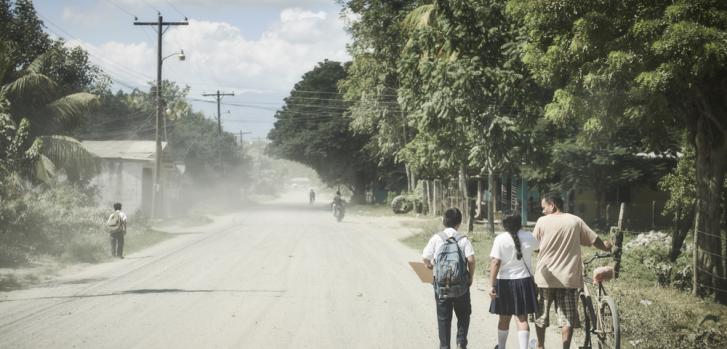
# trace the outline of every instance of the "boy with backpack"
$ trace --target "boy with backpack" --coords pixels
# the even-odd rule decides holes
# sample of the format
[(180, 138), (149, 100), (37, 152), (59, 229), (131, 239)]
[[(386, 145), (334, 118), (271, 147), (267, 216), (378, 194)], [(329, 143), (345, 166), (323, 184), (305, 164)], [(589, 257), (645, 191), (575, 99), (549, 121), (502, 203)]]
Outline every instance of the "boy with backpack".
[(434, 278), (433, 282), (438, 322), (438, 329), (441, 349), (450, 349), (452, 313), (453, 309), (457, 317), (457, 336), (456, 340), (458, 349), (467, 349), (467, 336), (471, 311), (471, 302), (469, 289), (472, 284), (475, 268), (474, 250), (471, 243), (466, 236), (460, 235), (457, 231), (461, 224), (463, 214), (456, 208), (449, 208), (444, 212), (443, 219), (444, 230), (431, 238), (422, 253), (423, 262), (429, 269), (433, 269)]
[(118, 203), (113, 204), (114, 212), (111, 214), (106, 223), (107, 229), (110, 235), (112, 256), (123, 259), (124, 236), (126, 233), (126, 227), (127, 217), (125, 213), (121, 211), (122, 205)]

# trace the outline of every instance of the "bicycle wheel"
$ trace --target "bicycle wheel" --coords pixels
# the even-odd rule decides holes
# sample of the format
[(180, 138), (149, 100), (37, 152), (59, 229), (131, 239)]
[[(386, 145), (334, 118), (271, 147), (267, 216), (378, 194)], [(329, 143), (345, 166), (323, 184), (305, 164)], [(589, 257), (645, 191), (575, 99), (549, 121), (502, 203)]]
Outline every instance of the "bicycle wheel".
[(620, 326), (617, 307), (615, 302), (611, 296), (605, 296), (600, 301), (598, 315), (598, 343), (599, 349), (620, 349)]
[(591, 337), (592, 331), (596, 326), (596, 314), (592, 302), (592, 297), (581, 294), (580, 297), (583, 309), (583, 318), (584, 344), (579, 348), (584, 349), (588, 349), (592, 348), (592, 341)]

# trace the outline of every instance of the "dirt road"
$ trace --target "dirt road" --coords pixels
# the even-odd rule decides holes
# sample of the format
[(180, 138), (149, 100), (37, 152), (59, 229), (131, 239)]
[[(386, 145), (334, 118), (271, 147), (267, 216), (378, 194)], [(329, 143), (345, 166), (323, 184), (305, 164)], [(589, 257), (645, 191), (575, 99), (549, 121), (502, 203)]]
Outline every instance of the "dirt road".
[[(399, 225), (399, 219), (348, 215), (342, 223), (337, 223), (322, 204), (312, 209), (305, 204), (306, 195), (301, 193), (299, 202), (282, 200), (258, 206), (238, 213), (215, 217), (215, 223), (202, 227), (178, 230), (178, 236), (127, 258), (84, 268), (61, 277), (51, 285), (19, 291), (0, 293), (0, 348), (403, 348), (437, 348), (435, 309), (431, 286), (421, 283), (406, 262), (419, 259), (419, 253), (398, 241), (412, 232)], [(488, 314), (482, 274), (478, 271), (477, 287), (473, 287), (473, 317), (470, 329), (470, 348), (492, 348), (496, 342), (495, 318)], [(516, 348), (516, 336), (512, 331), (508, 347)]]

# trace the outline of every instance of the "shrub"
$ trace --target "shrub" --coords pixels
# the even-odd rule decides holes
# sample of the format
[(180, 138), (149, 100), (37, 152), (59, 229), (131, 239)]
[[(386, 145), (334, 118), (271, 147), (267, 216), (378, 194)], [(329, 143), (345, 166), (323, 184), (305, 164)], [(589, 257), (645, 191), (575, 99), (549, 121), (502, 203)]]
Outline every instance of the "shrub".
[(13, 219), (4, 219), (4, 225), (0, 240), (1, 251), (0, 266), (19, 266), (27, 263), (32, 255), (47, 255), (69, 261), (94, 261), (104, 254), (106, 235), (102, 230), (106, 214), (105, 210), (93, 207), (93, 201), (91, 196), (77, 187), (64, 184), (41, 190), (28, 191), (15, 196), (13, 200), (3, 201), (0, 205), (0, 212), (15, 212)]

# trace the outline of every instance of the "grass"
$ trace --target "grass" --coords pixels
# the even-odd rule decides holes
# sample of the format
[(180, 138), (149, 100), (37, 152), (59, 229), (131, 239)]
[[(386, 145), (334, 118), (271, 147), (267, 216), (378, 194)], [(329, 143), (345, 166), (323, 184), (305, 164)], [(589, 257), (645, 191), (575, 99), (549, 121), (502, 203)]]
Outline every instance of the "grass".
[(128, 232), (125, 238), (124, 255), (134, 253), (173, 237), (173, 234), (148, 228), (143, 228), (145, 229), (133, 230)]
[[(109, 233), (99, 232), (91, 237), (87, 236), (80, 238), (78, 237), (68, 245), (68, 249), (61, 255), (36, 255), (24, 257), (31, 262), (22, 267), (0, 269), (0, 291), (10, 291), (29, 287), (50, 280), (64, 268), (71, 265), (82, 263), (93, 263), (104, 262), (114, 260), (110, 253)], [(143, 225), (135, 227), (130, 227), (125, 238), (124, 254), (126, 255), (143, 250), (143, 249), (161, 242), (174, 236), (165, 232), (154, 230)]]
[[(622, 335), (621, 348), (656, 349), (666, 348), (685, 349), (710, 348), (727, 348), (727, 306), (718, 304), (711, 300), (698, 298), (686, 292), (670, 287), (657, 287), (657, 276), (647, 265), (651, 254), (660, 252), (648, 251), (625, 251), (622, 260), (622, 268), (620, 278), (609, 282), (607, 286), (608, 293), (615, 298), (619, 311)], [(493, 239), (484, 226), (475, 226), (475, 232), (471, 237), (476, 255), (478, 277), (482, 276), (489, 280), (489, 254)], [(440, 219), (427, 218), (405, 223), (410, 227), (419, 228), (418, 232), (402, 240), (403, 243), (417, 250), (421, 250), (434, 233), (442, 230)], [(588, 256), (597, 250), (591, 248), (583, 248), (583, 257)], [(624, 244), (634, 237), (626, 236)], [(602, 239), (609, 239), (609, 236), (601, 235)], [(682, 259), (688, 260), (690, 256), (683, 256)], [(576, 338), (573, 345), (581, 342)]]
[(376, 204), (372, 205), (366, 204), (361, 205), (357, 204), (351, 204), (347, 209), (348, 211), (357, 215), (368, 216), (375, 216), (379, 217), (384, 216), (391, 216), (395, 215), (392, 210), (390, 206), (386, 204)]

